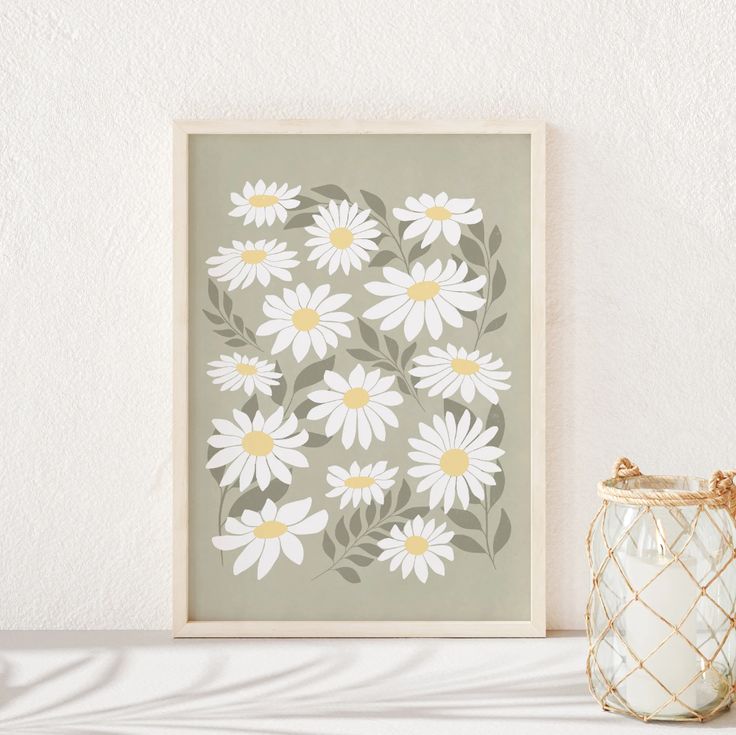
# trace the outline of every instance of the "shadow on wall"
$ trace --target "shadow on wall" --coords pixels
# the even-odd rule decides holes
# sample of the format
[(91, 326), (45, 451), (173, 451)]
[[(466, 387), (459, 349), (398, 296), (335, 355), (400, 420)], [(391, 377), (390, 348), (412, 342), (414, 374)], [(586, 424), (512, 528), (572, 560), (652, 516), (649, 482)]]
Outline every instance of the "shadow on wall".
[(494, 643), (488, 643), (487, 665), (478, 666), (485, 656), (470, 653), (480, 642), (379, 642), (372, 653), (368, 642), (296, 641), (164, 641), (143, 633), (136, 644), (98, 644), (87, 635), (85, 644), (67, 640), (65, 645), (5, 645), (0, 664), (0, 733), (257, 733), (261, 735), (303, 735), (347, 732), (349, 722), (371, 724), (366, 732), (383, 733), (392, 720), (407, 726), (411, 720), (437, 723), (437, 732), (447, 732), (452, 721), (520, 722), (601, 723), (579, 668), (560, 669), (559, 656), (533, 656), (533, 664), (519, 656), (493, 655)]

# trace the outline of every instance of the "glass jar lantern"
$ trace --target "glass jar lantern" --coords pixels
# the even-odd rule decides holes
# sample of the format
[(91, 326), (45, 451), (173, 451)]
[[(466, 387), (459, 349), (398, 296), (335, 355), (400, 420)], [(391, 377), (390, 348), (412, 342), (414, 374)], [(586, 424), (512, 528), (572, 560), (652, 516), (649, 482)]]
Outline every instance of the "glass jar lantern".
[(736, 495), (733, 473), (716, 472), (709, 482), (698, 478), (643, 475), (631, 461), (622, 457), (615, 466), (613, 478), (597, 485), (602, 504), (592, 523), (586, 541), (592, 584), (585, 617), (589, 644), (587, 671), (590, 689), (603, 708), (645, 720), (703, 721), (728, 708), (736, 695)]

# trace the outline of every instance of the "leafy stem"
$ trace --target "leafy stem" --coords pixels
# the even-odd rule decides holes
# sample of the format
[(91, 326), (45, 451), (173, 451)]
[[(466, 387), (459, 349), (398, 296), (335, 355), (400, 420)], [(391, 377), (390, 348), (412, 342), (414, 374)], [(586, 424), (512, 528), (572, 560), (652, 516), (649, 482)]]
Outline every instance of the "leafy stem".
[(400, 242), (388, 223), (387, 218), (382, 216), (374, 211), (372, 213), (379, 221), (386, 231), (386, 232), (393, 240), (396, 245), (398, 253), (404, 264), (407, 273), (410, 273), (410, 268), (409, 263), (404, 253)]
[(424, 411), (424, 407), (419, 398), (413, 383), (408, 377), (404, 371), (392, 357), (384, 352), (380, 345), (379, 346), (378, 350), (384, 359), (392, 365), (397, 373), (401, 376), (408, 388), (411, 395), (417, 403), (420, 408)]
[(486, 552), (494, 569), (496, 568), (494, 555), (491, 549), (491, 543), (489, 537), (489, 516), (490, 510), (488, 494), (486, 489), (484, 496), (482, 505), (484, 510), (482, 523), (484, 540), (486, 548)]
[(263, 352), (262, 348), (257, 344), (254, 336), (252, 340), (247, 335), (241, 319), (239, 328), (237, 322), (239, 319), (236, 315), (231, 318), (224, 313), (222, 309), (218, 306), (218, 312), (222, 319), (228, 326), (231, 329), (246, 343), (250, 345), (260, 352)]
[(478, 343), (483, 332), (483, 330), (492, 298), (492, 286), (490, 272), (490, 265), (483, 242), (480, 242), (480, 248), (483, 255), (483, 267), (485, 271), (487, 281), (486, 284), (486, 298), (482, 316), (480, 322), (476, 322), (477, 335), (473, 347), (474, 351), (477, 347)]
[[(330, 566), (311, 579), (313, 581), (333, 570), (351, 553), (355, 551), (360, 542), (365, 540), (371, 532), (374, 532), (382, 525), (393, 521), (400, 522), (402, 516), (399, 508), (387, 516), (382, 519), (378, 518), (348, 545), (340, 556), (334, 560)], [(389, 502), (387, 497), (385, 502)]]

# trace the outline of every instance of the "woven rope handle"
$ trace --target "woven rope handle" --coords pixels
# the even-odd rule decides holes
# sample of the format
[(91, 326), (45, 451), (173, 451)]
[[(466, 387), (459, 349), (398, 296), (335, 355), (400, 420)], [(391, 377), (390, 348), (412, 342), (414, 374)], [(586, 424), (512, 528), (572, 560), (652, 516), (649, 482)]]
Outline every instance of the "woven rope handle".
[(709, 490), (715, 496), (723, 498), (732, 516), (736, 517), (736, 485), (733, 478), (736, 477), (736, 470), (727, 472), (717, 470), (712, 475), (709, 482)]
[(613, 477), (617, 479), (623, 479), (631, 477), (639, 476), (642, 474), (638, 466), (633, 463), (628, 457), (620, 457), (615, 464), (613, 470)]

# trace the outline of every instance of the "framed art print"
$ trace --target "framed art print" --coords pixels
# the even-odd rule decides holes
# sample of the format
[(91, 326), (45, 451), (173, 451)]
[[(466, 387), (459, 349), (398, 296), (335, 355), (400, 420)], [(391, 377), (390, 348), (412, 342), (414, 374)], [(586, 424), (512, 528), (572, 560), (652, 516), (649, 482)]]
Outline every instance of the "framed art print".
[(544, 125), (534, 122), (177, 122), (174, 127), (174, 371), (174, 635), (180, 636), (544, 636)]

